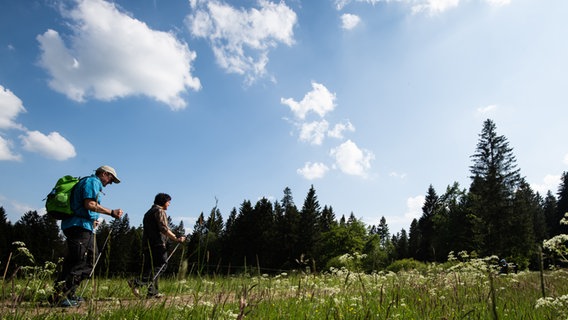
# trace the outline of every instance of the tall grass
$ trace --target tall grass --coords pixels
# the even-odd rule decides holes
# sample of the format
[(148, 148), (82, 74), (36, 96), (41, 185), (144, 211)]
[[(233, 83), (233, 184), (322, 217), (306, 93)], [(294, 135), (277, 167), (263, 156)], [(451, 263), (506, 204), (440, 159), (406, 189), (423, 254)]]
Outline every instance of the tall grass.
[(542, 298), (541, 275), (536, 272), (521, 272), (517, 274), (499, 275), (485, 259), (469, 259), (463, 263), (450, 258), (451, 262), (443, 265), (423, 264), (413, 269), (394, 272), (359, 273), (345, 268), (334, 268), (319, 274), (297, 272), (274, 275), (205, 276), (175, 277), (163, 277), (160, 282), (160, 288), (167, 298), (159, 299), (138, 299), (132, 295), (125, 279), (94, 278), (85, 290), (85, 301), (79, 308), (50, 308), (45, 298), (53, 289), (50, 274), (52, 266), (37, 268), (21, 269), (16, 277), (5, 277), (2, 284), (3, 292), (0, 313), (2, 319), (285, 319), (567, 319), (568, 272), (561, 270), (545, 271), (543, 277), (548, 298)]

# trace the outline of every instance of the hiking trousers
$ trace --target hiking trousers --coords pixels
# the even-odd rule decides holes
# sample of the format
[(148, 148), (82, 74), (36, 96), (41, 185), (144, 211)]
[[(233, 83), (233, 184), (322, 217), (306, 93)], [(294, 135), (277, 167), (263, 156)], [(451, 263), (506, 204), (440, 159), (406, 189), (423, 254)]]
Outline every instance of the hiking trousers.
[(167, 267), (167, 249), (163, 246), (157, 246), (153, 247), (149, 247), (144, 250), (143, 261), (144, 259), (143, 268), (143, 272), (142, 279), (133, 279), (135, 287), (140, 287), (145, 286), (148, 288), (148, 292), (147, 296), (150, 297), (157, 295), (159, 292), (159, 286), (158, 281), (160, 270), (162, 274)]
[(64, 259), (63, 267), (56, 281), (56, 290), (70, 298), (74, 298), (76, 289), (80, 284), (82, 280), (89, 277), (93, 268), (96, 248), (94, 248), (94, 234), (89, 230), (84, 229), (80, 227), (72, 227), (67, 229), (63, 230), (67, 243), (67, 253)]

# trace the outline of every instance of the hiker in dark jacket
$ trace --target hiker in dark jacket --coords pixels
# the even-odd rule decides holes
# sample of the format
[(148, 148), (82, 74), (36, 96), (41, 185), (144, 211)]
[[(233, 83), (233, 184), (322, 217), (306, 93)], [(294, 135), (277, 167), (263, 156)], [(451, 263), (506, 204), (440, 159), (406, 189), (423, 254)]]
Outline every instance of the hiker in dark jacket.
[(170, 205), (171, 197), (165, 193), (160, 193), (155, 196), (154, 205), (145, 213), (143, 221), (143, 235), (144, 267), (142, 279), (132, 279), (127, 282), (136, 296), (140, 296), (139, 287), (148, 286), (147, 298), (159, 298), (163, 296), (159, 291), (158, 284), (158, 276), (167, 266), (167, 257), (168, 255), (166, 245), (168, 239), (175, 242), (185, 242), (186, 236), (177, 237), (169, 228), (166, 211)]
[(76, 295), (76, 290), (82, 280), (89, 277), (93, 268), (93, 259), (95, 255), (94, 240), (94, 230), (95, 224), (101, 214), (105, 214), (115, 218), (120, 218), (123, 213), (122, 209), (112, 209), (104, 207), (100, 204), (100, 200), (103, 187), (113, 183), (121, 183), (114, 168), (105, 165), (98, 168), (93, 175), (80, 180), (73, 189), (71, 197), (71, 208), (74, 214), (68, 218), (61, 220), (61, 228), (66, 238), (67, 246), (67, 253), (64, 260), (62, 269), (57, 278), (54, 287), (54, 293), (49, 299), (51, 304), (66, 307), (77, 306), (83, 298)]

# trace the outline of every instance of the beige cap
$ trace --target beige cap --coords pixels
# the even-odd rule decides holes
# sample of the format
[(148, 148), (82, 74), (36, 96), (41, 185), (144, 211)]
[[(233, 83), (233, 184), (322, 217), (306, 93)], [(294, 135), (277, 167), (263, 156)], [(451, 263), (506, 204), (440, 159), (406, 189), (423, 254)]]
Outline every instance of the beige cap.
[(118, 184), (119, 182), (120, 184), (120, 180), (117, 175), (115, 169), (109, 166), (105, 165), (103, 165), (96, 170), (99, 171), (105, 171), (113, 175), (113, 179), (114, 177), (113, 182)]

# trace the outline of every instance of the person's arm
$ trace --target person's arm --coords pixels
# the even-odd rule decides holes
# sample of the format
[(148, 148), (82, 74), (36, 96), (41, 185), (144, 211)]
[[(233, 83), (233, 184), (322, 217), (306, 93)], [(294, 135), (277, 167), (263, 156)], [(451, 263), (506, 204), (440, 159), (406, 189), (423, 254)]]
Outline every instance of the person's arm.
[(167, 220), (167, 217), (164, 210), (160, 210), (159, 217), (160, 221), (159, 221), (161, 233), (168, 237), (171, 241), (176, 242), (184, 242), (186, 238), (185, 236), (177, 237), (169, 228)]
[(180, 243), (185, 241), (186, 237), (184, 236), (177, 237), (169, 228), (165, 234), (168, 238), (174, 242), (180, 242)]
[(102, 206), (96, 201), (93, 199), (85, 199), (84, 202), (84, 206), (87, 210), (104, 214), (108, 215), (114, 218), (119, 218), (123, 215), (123, 210), (121, 209), (112, 209), (106, 208)]

